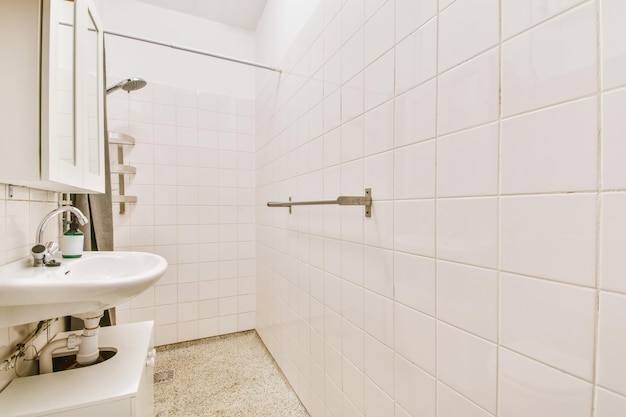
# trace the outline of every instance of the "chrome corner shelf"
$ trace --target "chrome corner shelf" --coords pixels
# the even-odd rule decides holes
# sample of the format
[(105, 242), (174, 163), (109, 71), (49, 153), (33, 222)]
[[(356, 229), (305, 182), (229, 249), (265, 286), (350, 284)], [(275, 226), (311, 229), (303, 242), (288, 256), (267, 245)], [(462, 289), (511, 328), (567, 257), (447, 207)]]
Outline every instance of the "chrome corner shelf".
[(111, 174), (117, 174), (119, 179), (119, 195), (115, 196), (112, 196), (113, 203), (119, 203), (120, 208), (119, 209), (120, 214), (125, 213), (126, 203), (137, 203), (137, 196), (125, 196), (125, 175), (134, 174), (136, 173), (136, 168), (132, 166), (124, 164), (124, 157), (123, 146), (135, 146), (135, 138), (129, 135), (118, 132), (110, 131), (108, 133), (108, 140), (110, 145), (117, 145), (117, 163), (111, 162), (110, 165), (110, 170)]
[(342, 205), (361, 205), (365, 206), (365, 217), (371, 217), (371, 209), (372, 203), (371, 192), (371, 188), (365, 188), (365, 196), (340, 196), (335, 200), (325, 200), (309, 201), (295, 202), (291, 201), (291, 197), (289, 197), (289, 201), (285, 202), (268, 202), (267, 207), (288, 207), (290, 215), (292, 212), (292, 206), (307, 205), (329, 205), (333, 204)]

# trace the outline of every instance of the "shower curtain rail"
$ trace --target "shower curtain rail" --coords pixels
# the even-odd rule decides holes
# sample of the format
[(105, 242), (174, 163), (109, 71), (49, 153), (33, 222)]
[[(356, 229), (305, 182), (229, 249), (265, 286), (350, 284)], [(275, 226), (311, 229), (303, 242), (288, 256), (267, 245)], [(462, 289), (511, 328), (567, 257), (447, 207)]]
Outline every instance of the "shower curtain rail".
[(157, 40), (139, 37), (122, 33), (105, 30), (103, 34), (115, 36), (148, 43), (156, 45), (163, 46), (183, 51), (202, 55), (233, 62), (265, 69), (272, 71), (281, 73), (283, 71), (277, 68), (262, 64), (229, 56), (217, 54), (198, 49), (190, 48), (184, 46), (163, 42)]
[(289, 202), (268, 202), (267, 207), (288, 207), (290, 215), (292, 206), (309, 205), (330, 205), (334, 204), (341, 205), (361, 205), (365, 206), (365, 217), (371, 217), (371, 209), (372, 203), (371, 192), (371, 188), (365, 188), (365, 196), (340, 196), (335, 200), (327, 200), (309, 201), (293, 202), (289, 196)]

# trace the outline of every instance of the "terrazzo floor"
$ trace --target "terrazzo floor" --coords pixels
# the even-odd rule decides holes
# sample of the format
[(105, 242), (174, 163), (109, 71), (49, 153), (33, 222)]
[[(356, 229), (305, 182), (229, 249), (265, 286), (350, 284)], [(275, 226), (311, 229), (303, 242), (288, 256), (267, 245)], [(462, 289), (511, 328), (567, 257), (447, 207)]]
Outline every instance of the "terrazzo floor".
[(305, 417), (309, 416), (256, 332), (250, 331), (157, 347), (154, 390), (154, 412), (156, 417), (192, 417), (209, 416), (232, 417)]

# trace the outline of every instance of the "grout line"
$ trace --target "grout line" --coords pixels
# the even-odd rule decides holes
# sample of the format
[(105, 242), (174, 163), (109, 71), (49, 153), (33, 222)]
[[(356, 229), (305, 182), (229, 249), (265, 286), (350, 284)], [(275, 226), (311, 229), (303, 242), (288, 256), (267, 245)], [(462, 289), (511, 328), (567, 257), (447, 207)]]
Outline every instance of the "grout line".
[(597, 408), (597, 392), (599, 373), (599, 354), (600, 336), (599, 332), (600, 322), (600, 284), (602, 260), (602, 201), (603, 203), (602, 192), (603, 175), (602, 168), (602, 154), (603, 150), (602, 143), (603, 99), (602, 88), (603, 84), (602, 71), (603, 67), (602, 42), (602, 2), (598, 0), (596, 3), (596, 30), (597, 42), (596, 46), (597, 80), (596, 92), (597, 102), (597, 177), (596, 217), (595, 284), (594, 334), (594, 338), (592, 368), (592, 387), (591, 412), (594, 416)]

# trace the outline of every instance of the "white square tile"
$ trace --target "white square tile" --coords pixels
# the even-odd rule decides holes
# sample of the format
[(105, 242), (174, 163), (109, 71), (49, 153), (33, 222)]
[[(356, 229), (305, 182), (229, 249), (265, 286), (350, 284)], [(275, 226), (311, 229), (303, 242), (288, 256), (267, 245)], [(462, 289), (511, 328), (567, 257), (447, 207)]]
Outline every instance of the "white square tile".
[(501, 348), (499, 352), (499, 417), (526, 417), (530, 415), (537, 417), (553, 417), (557, 416), (580, 417), (589, 417), (592, 412), (592, 385), (579, 379), (509, 351)]
[(396, 45), (395, 54), (395, 89), (397, 95), (431, 78), (436, 74), (437, 57), (437, 25), (435, 19), (422, 27)]
[(614, 393), (608, 391), (601, 388), (596, 388), (595, 413), (595, 417), (620, 417), (626, 414), (626, 397), (620, 396)]
[(342, 280), (341, 285), (341, 313), (342, 317), (361, 329), (364, 327), (364, 291), (362, 286), (356, 285)]
[(435, 290), (436, 286), (435, 275), (435, 261), (432, 259), (396, 252), (394, 255), (394, 277), (395, 299), (398, 302), (429, 315), (435, 316)]
[(437, 255), (442, 259), (462, 262), (485, 267), (497, 267), (498, 255), (498, 198), (487, 197), (482, 198), (445, 199), (438, 201), (437, 210)]
[[(365, 380), (365, 415), (384, 415), (389, 416), (394, 414), (394, 400), (392, 399), (393, 393), (389, 395), (380, 389), (378, 385), (367, 377)], [(393, 370), (393, 356), (391, 364)]]
[(498, 276), (496, 271), (471, 267), (459, 264), (438, 261), (437, 266), (437, 318), (469, 332), (485, 338), (493, 342), (498, 341)]
[(395, 32), (394, 34), (395, 22), (395, 1), (387, 1), (384, 5), (365, 25), (365, 65), (368, 65), (394, 46)]
[[(394, 136), (394, 102), (390, 100), (384, 104), (367, 112), (364, 116), (364, 155), (370, 155), (388, 150), (393, 148)], [(392, 189), (387, 190), (377, 190), (383, 195), (387, 192), (392, 193)]]
[[(155, 123), (166, 125), (176, 125), (176, 113), (177, 107), (173, 105), (161, 104), (154, 104), (154, 117)], [(109, 112), (108, 117), (113, 117)], [(156, 131), (155, 134), (156, 137)]]
[(218, 327), (219, 325), (219, 334), (226, 334), (233, 333), (238, 331), (238, 317), (235, 313), (234, 315), (220, 316), (218, 320), (219, 322)]
[(409, 416), (432, 417), (436, 417), (436, 380), (419, 368), (398, 355), (396, 355), (395, 370), (395, 388), (396, 386), (395, 399), (397, 404), (404, 408), (407, 412), (405, 415), (403, 410), (396, 409), (396, 416)]
[[(329, 95), (324, 99), (323, 107), (324, 111), (324, 129), (325, 133), (337, 128), (341, 122), (341, 118), (342, 94), (341, 90), (337, 90)], [(363, 104), (362, 95), (362, 85), (361, 88), (361, 96), (360, 103), (361, 109)], [(356, 114), (360, 113), (357, 110)]]
[(420, 143), (400, 148), (396, 148), (394, 152), (394, 165), (395, 171), (394, 176), (395, 180), (394, 187), (394, 197), (397, 199), (420, 198), (430, 198), (435, 196), (435, 176), (432, 174), (435, 172), (436, 150), (436, 145), (434, 140)]
[(324, 239), (323, 243), (324, 255), (323, 259), (324, 265), (324, 270), (337, 276), (341, 276), (341, 246), (339, 241), (334, 239)]
[(347, 320), (343, 320), (341, 324), (341, 346), (343, 358), (363, 372), (364, 367), (364, 340), (365, 334), (362, 329)]
[[(352, 78), (364, 69), (364, 30), (361, 29), (349, 40), (344, 45), (341, 50), (341, 81), (344, 83)], [(359, 0), (352, 0), (353, 3), (357, 3), (362, 2)]]
[(342, 337), (343, 337), (341, 316), (331, 310), (327, 308), (324, 312), (324, 334), (327, 342), (336, 349), (341, 350), (342, 348)]
[(341, 38), (343, 44), (354, 35), (364, 24), (365, 13), (364, 2), (361, 0), (347, 0), (345, 3), (341, 11)]
[(393, 165), (393, 152), (386, 152), (384, 153), (369, 157), (364, 159), (364, 179), (366, 187), (376, 191), (376, 200), (388, 200), (393, 198)]
[(600, 294), (600, 303), (598, 333), (599, 337), (598, 352), (598, 370), (597, 377), (598, 384), (626, 396), (626, 360), (623, 353), (626, 348), (626, 340), (624, 336), (626, 333), (626, 323), (624, 319), (626, 316), (626, 296), (602, 292)]
[(499, 143), (498, 138), (499, 134), (497, 123), (438, 138), (437, 143), (437, 196), (444, 197), (459, 196), (492, 195), (496, 194), (498, 190), (498, 151)]
[(170, 324), (175, 324), (177, 321), (177, 311), (178, 309), (176, 304), (170, 304), (168, 305), (157, 306), (155, 309), (155, 318), (154, 316), (155, 324), (158, 326)]
[(439, 46), (438, 54), (439, 62), (439, 71), (441, 72), (454, 66), (497, 44), (499, 40), (499, 0), (465, 0), (456, 2), (439, 14), (439, 34), (438, 38)]
[(396, 0), (396, 39), (400, 40), (428, 21), (437, 14), (437, 0), (431, 0), (417, 1), (413, 0)]
[(602, 189), (626, 189), (626, 168), (623, 163), (626, 157), (626, 141), (623, 140), (623, 134), (626, 129), (626, 120), (623, 116), (623, 110), (626, 105), (626, 90), (620, 90), (608, 93), (602, 95), (602, 156), (601, 160), (602, 174)]
[(455, 417), (459, 416), (468, 417), (491, 417), (492, 415), (487, 412), (443, 384), (439, 383), (437, 387), (437, 408), (439, 417)]
[(364, 69), (364, 110), (367, 111), (393, 98), (394, 94), (394, 51), (390, 50)]
[(384, 391), (387, 395), (394, 396), (394, 351), (370, 336), (366, 335), (364, 342), (364, 374)]
[(596, 196), (591, 194), (506, 197), (500, 199), (501, 229), (500, 227), (501, 265), (503, 270), (542, 277), (577, 284), (591, 286), (595, 285), (596, 263), (595, 257), (596, 243)]
[(499, 60), (498, 47), (478, 56), (443, 74), (439, 78), (439, 85), (437, 109), (438, 113), (438, 133), (443, 134), (478, 125), (498, 119), (500, 102), (499, 79)]
[[(335, 53), (341, 49), (342, 41), (341, 32), (342, 28), (341, 24), (342, 18), (341, 14), (337, 14), (329, 23), (323, 33), (324, 45), (324, 60), (327, 61), (324, 70), (326, 80), (328, 79), (327, 74), (327, 68), (330, 63), (333, 67), (335, 63), (331, 63), (333, 57), (340, 60), (340, 55)], [(335, 81), (339, 81), (337, 85), (340, 85), (340, 77)], [(339, 69), (339, 65), (335, 66)]]
[(501, 329), (500, 340), (502, 345), (575, 375), (591, 381), (593, 376), (595, 301), (594, 290), (508, 274), (501, 274), (501, 297), (500, 301)]
[(395, 98), (395, 146), (405, 145), (425, 140), (434, 137), (436, 133), (437, 113), (437, 93), (435, 81), (430, 81)]
[(198, 113), (197, 109), (193, 108), (185, 107), (176, 107), (176, 122), (177, 126), (192, 127), (198, 127)]
[(626, 46), (623, 41), (625, 34), (625, 29), (621, 18), (626, 12), (626, 4), (619, 0), (603, 0), (601, 9), (602, 33), (601, 31), (602, 47), (602, 66), (603, 88), (607, 89), (617, 86), (626, 84)]
[(597, 189), (597, 165), (598, 143), (597, 102), (596, 98), (591, 98), (508, 119), (502, 122), (501, 160), (502, 192), (507, 194), (522, 193), (559, 192), (587, 190)]
[(187, 303), (178, 303), (178, 322), (181, 322), (193, 320), (198, 320), (198, 302), (189, 302)]
[[(332, 130), (324, 135), (324, 167), (328, 168), (328, 167), (336, 165), (341, 162), (341, 129), (337, 128), (337, 129)], [(324, 176), (330, 171), (324, 171)]]
[(507, 42), (502, 45), (502, 114), (506, 116), (580, 97), (595, 92), (597, 85), (597, 48), (595, 0), (565, 13)]
[(583, 2), (583, 0), (565, 0), (557, 2), (504, 2), (502, 5), (502, 34), (504, 39), (514, 35), (552, 17), (569, 8), (575, 5)]
[[(362, 414), (364, 413), (364, 401), (365, 403), (364, 395), (365, 391), (364, 386), (364, 374), (347, 361), (343, 360), (343, 393), (346, 399), (348, 399), (357, 410)], [(346, 403), (344, 400), (344, 416), (346, 413)]]
[(364, 287), (369, 290), (377, 293), (388, 298), (393, 298), (394, 290), (394, 260), (392, 251), (366, 246), (364, 248)]
[(232, 96), (222, 95), (218, 95), (218, 109), (220, 113), (233, 114), (237, 114), (237, 98)]
[(354, 283), (363, 286), (363, 245), (355, 244), (348, 242), (341, 242), (341, 277), (346, 280)]
[(363, 116), (361, 116), (341, 126), (341, 161), (345, 162), (354, 160), (363, 156)]
[(193, 320), (195, 321), (190, 321), (177, 324), (178, 342), (194, 340), (198, 338), (198, 320)]
[(626, 293), (626, 284), (623, 273), (626, 267), (626, 258), (623, 256), (626, 250), (626, 223), (623, 214), (626, 209), (626, 193), (605, 193), (602, 196), (601, 211), (600, 270), (600, 287), (603, 289), (623, 292)]
[(396, 303), (395, 308), (394, 330), (395, 336), (395, 351), (406, 359), (432, 375), (436, 375), (436, 323), (434, 318), (418, 312), (412, 309)]
[(362, 114), (363, 112), (363, 93), (364, 89), (363, 80), (363, 72), (360, 72), (341, 87), (341, 121), (344, 123)]
[(497, 351), (498, 346), (449, 326), (439, 323), (437, 327), (437, 371), (438, 379), (447, 385), (495, 415), (496, 409)]
[(216, 317), (212, 318), (202, 319), (198, 321), (198, 335), (202, 338), (211, 337), (215, 336), (219, 334), (219, 319)]
[(433, 200), (422, 200), (418, 201), (396, 201), (394, 204), (394, 238), (396, 250), (424, 256), (434, 256), (435, 252), (435, 204)]
[(394, 332), (393, 325), (394, 309), (393, 302), (389, 299), (366, 290), (364, 302), (364, 328), (367, 333), (389, 347), (393, 347), (394, 343)]
[(159, 325), (155, 326), (155, 346), (161, 346), (178, 342), (177, 335), (177, 324), (170, 324), (168, 325)]

